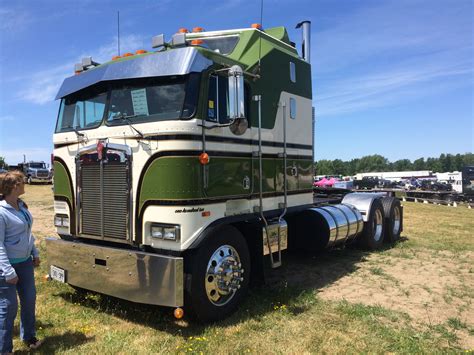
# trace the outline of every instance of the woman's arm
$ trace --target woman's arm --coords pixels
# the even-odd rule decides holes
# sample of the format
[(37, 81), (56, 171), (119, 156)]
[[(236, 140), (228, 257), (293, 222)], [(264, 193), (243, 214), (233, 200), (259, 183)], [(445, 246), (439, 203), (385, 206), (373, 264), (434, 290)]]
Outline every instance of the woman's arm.
[(0, 215), (0, 268), (3, 272), (3, 275), (7, 281), (17, 278), (17, 275), (14, 268), (11, 266), (6, 250), (4, 242), (5, 242), (6, 232), (6, 223), (2, 215)]

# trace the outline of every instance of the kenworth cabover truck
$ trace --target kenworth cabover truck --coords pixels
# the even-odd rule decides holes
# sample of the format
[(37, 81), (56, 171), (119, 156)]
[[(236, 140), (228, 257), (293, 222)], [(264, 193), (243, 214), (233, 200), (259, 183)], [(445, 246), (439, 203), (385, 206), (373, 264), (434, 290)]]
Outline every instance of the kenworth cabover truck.
[(75, 67), (75, 75), (64, 80), (56, 98), (61, 100), (54, 138), (54, 223), (60, 238), (48, 238), (46, 244), (50, 277), (73, 286), (140, 303), (174, 307), (176, 317), (182, 316), (182, 308), (202, 321), (212, 321), (225, 317), (237, 308), (252, 281), (263, 282), (266, 268), (277, 268), (282, 264), (286, 249), (318, 250), (355, 242), (368, 249), (378, 249), (385, 240), (395, 241), (402, 228), (402, 209), (398, 200), (377, 194), (348, 194), (340, 204), (315, 203), (313, 196), (313, 120), (310, 54), (310, 22), (306, 21), (299, 25), (303, 30), (303, 56), (299, 56), (284, 27), (264, 29), (257, 25), (237, 30), (211, 31), (196, 28), (191, 32), (181, 28), (167, 43), (162, 34), (152, 38), (153, 51), (137, 50), (100, 65), (88, 57)]

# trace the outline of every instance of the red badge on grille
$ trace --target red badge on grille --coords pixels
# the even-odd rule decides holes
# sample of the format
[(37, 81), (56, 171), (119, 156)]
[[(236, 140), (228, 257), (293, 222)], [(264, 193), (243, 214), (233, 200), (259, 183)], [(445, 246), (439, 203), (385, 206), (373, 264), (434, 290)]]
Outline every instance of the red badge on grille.
[(99, 161), (103, 159), (103, 155), (104, 145), (102, 141), (98, 141), (97, 145), (97, 149), (98, 159)]

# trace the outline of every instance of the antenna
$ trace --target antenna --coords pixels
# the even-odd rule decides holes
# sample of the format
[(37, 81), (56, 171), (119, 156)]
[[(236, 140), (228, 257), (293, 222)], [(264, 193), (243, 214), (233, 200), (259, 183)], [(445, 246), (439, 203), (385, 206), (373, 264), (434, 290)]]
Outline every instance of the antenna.
[[(262, 37), (260, 33), (259, 46), (259, 53), (258, 68), (260, 74), (261, 62), (261, 55)], [(262, 30), (264, 28), (263, 25), (263, 0), (261, 0), (260, 18), (260, 25), (262, 26)]]
[(120, 13), (121, 12), (117, 11), (117, 30), (118, 34), (117, 38), (118, 42), (118, 56), (120, 56)]

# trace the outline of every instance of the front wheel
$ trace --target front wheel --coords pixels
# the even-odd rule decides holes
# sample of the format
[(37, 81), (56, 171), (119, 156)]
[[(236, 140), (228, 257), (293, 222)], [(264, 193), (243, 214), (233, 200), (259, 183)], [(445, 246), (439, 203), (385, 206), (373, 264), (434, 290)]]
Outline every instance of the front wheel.
[(231, 226), (225, 226), (215, 231), (205, 243), (193, 254), (187, 257), (189, 263), (187, 272), (191, 277), (190, 287), (185, 292), (185, 306), (192, 316), (203, 322), (210, 322), (222, 319), (234, 312), (247, 292), (250, 275), (250, 258), (248, 249), (245, 239), (237, 229)]

